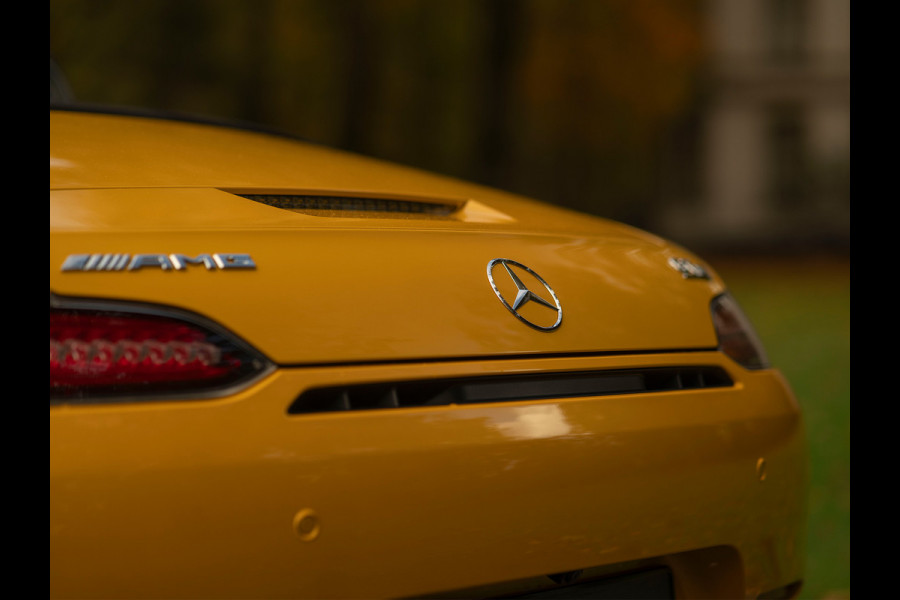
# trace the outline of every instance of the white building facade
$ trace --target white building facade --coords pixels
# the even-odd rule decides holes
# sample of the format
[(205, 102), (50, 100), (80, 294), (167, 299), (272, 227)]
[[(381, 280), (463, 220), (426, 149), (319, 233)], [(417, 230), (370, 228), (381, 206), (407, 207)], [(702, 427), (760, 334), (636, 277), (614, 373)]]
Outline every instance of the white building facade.
[(658, 230), (676, 240), (701, 246), (738, 248), (763, 245), (774, 247), (849, 244), (850, 86), (850, 0), (707, 0), (706, 22), (710, 53), (705, 92), (691, 131), (690, 157), (678, 156), (685, 149), (673, 144), (670, 172), (685, 168), (695, 171), (691, 185), (675, 186), (671, 197), (664, 197)]

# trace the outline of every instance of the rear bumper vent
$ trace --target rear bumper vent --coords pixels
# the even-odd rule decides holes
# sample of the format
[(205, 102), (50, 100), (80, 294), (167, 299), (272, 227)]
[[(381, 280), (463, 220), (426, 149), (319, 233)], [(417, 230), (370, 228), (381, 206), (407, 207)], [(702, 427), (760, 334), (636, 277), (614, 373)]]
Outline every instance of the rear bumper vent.
[(235, 194), (241, 197), (281, 209), (318, 216), (345, 217), (375, 216), (386, 217), (449, 217), (461, 208), (460, 204), (431, 202), (401, 199), (387, 199), (356, 197), (277, 194)]
[(683, 367), (571, 373), (560, 373), (514, 376), (494, 376), (460, 379), (411, 381), (313, 388), (302, 393), (288, 409), (288, 414), (300, 414), (497, 402), (569, 398), (726, 387), (732, 386), (733, 382), (726, 372), (718, 367)]

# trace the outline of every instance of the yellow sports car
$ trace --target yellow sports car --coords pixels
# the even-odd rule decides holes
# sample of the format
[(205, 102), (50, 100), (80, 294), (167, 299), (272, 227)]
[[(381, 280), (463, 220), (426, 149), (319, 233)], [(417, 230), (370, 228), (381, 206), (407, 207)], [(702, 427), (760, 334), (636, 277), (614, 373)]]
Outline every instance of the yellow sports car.
[(59, 598), (384, 598), (391, 597), (788, 598), (796, 595), (803, 579), (806, 463), (802, 416), (789, 387), (767, 360), (749, 324), (715, 272), (686, 250), (638, 230), (487, 188), (262, 132), (144, 116), (50, 109), (50, 595)]

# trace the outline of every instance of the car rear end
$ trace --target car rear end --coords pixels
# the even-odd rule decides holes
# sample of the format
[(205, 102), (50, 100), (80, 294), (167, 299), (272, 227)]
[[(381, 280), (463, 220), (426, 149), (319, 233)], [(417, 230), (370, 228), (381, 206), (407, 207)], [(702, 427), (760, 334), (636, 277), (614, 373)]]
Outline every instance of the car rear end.
[(723, 283), (700, 259), (675, 246), (627, 227), (569, 213), (499, 192), (270, 136), (141, 118), (51, 113), (51, 403), (50, 410), (51, 596), (72, 597), (487, 597), (539, 593), (618, 597), (792, 597), (802, 581), (805, 496), (805, 450), (801, 414), (788, 386), (766, 358)]

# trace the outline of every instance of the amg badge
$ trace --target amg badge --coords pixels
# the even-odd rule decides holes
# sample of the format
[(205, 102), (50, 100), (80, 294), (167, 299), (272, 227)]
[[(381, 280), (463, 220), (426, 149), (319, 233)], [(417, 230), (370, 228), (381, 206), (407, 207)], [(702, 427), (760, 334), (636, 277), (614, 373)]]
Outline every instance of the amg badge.
[(249, 254), (237, 254), (215, 253), (213, 254), (201, 254), (193, 258), (180, 254), (77, 254), (69, 255), (63, 262), (61, 270), (66, 272), (75, 271), (132, 271), (144, 268), (158, 268), (162, 270), (185, 270), (190, 265), (204, 265), (208, 270), (255, 269), (256, 265)]

